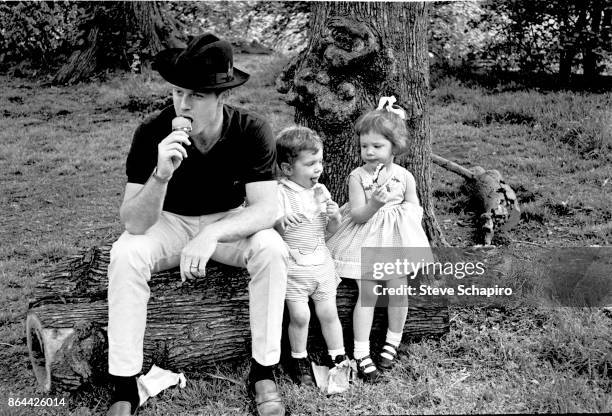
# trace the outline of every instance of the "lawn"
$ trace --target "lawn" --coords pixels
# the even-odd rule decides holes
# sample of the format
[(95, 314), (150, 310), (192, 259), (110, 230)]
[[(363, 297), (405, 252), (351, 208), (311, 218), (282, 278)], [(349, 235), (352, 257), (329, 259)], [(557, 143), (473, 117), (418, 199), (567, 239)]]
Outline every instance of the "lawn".
[[(3, 124), (0, 131), (1, 231), (0, 271), (0, 414), (101, 415), (109, 403), (106, 389), (92, 386), (72, 395), (44, 395), (36, 390), (27, 351), (24, 324), (27, 302), (36, 283), (68, 255), (113, 240), (122, 232), (117, 215), (125, 183), (124, 162), (134, 129), (147, 114), (167, 102), (168, 89), (154, 72), (136, 75), (118, 74), (106, 80), (62, 88), (30, 80), (0, 77)], [(294, 386), (283, 376), (280, 386), (291, 414), (313, 415), (576, 412), (612, 412), (612, 315), (601, 308), (553, 308), (516, 303), (502, 307), (452, 307), (450, 332), (439, 340), (423, 340), (405, 345), (400, 363), (382, 383), (374, 386), (357, 383), (348, 393), (328, 398), (316, 390)], [(518, 195), (522, 210), (521, 223), (511, 232), (497, 235), (493, 242), (503, 249), (528, 252), (556, 247), (610, 246), (612, 235), (612, 93), (524, 90), (513, 84), (486, 89), (476, 84), (445, 78), (437, 81), (431, 95), (429, 110), (434, 152), (465, 166), (499, 170)], [(141, 415), (216, 415), (249, 413), (248, 401), (243, 382), (247, 369), (245, 364), (206, 374), (188, 374), (187, 389), (170, 389), (146, 403)], [(231, 94), (229, 101), (266, 115), (276, 132), (292, 122), (293, 112), (274, 89), (274, 77), (286, 60), (282, 58), (240, 55), (236, 64), (254, 75), (251, 81)], [(436, 214), (449, 242), (454, 246), (475, 245), (473, 214), (456, 175), (434, 166), (433, 190)], [(67, 406), (54, 408), (7, 408), (8, 399), (24, 397), (65, 397)]]

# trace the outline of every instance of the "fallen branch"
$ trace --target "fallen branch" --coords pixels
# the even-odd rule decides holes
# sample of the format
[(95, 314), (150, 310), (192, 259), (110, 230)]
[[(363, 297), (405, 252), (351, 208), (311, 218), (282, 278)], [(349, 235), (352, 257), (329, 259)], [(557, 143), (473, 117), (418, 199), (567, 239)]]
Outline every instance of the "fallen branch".
[(479, 229), (483, 236), (484, 245), (490, 245), (496, 228), (507, 231), (517, 225), (520, 220), (520, 209), (516, 195), (510, 186), (506, 184), (498, 170), (485, 170), (481, 167), (477, 166), (471, 169), (467, 169), (456, 163), (431, 153), (432, 162), (466, 179), (466, 186), (470, 193), (470, 198), (475, 198), (479, 206)]

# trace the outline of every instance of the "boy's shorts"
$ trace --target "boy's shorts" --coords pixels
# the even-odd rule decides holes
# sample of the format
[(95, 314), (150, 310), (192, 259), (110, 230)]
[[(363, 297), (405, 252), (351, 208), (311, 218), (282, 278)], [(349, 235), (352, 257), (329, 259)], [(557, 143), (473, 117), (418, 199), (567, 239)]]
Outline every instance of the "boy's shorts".
[(319, 302), (335, 298), (337, 291), (337, 287), (341, 280), (336, 272), (334, 264), (329, 251), (325, 248), (325, 253), (318, 253), (323, 262), (320, 264), (309, 264), (309, 258), (302, 258), (299, 253), (290, 251), (286, 296), (286, 301), (301, 302), (307, 302), (310, 296), (315, 302)]

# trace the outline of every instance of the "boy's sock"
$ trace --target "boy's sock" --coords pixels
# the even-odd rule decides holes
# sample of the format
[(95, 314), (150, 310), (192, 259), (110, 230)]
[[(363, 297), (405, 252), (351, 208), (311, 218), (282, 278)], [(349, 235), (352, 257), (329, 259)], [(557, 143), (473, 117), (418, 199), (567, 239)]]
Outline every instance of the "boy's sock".
[(292, 351), (291, 353), (291, 357), (295, 359), (307, 358), (308, 356), (308, 354), (306, 350), (305, 351), (296, 353)]
[(396, 333), (388, 329), (387, 331), (386, 338), (386, 342), (392, 345), (397, 348), (400, 345), (402, 337), (402, 332)]
[(344, 347), (341, 348), (333, 350), (328, 350), (328, 354), (330, 355), (332, 362), (335, 362), (336, 357), (341, 355), (345, 355), (345, 351)]
[(370, 344), (369, 340), (367, 341), (360, 342), (355, 340), (354, 343), (354, 351), (353, 355), (355, 359), (360, 359), (370, 354)]
[(119, 376), (111, 375), (111, 379), (114, 389), (111, 401), (113, 403), (120, 401), (128, 401), (131, 405), (131, 413), (134, 413), (140, 402), (136, 376), (125, 377)]

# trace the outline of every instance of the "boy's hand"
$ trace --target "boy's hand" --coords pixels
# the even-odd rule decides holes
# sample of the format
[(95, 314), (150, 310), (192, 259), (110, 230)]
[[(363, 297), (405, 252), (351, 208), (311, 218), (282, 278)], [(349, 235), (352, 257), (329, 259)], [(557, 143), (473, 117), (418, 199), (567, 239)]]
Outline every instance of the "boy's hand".
[(337, 203), (331, 199), (328, 199), (326, 203), (326, 213), (329, 218), (339, 222), (341, 219), (340, 211), (339, 207)]

